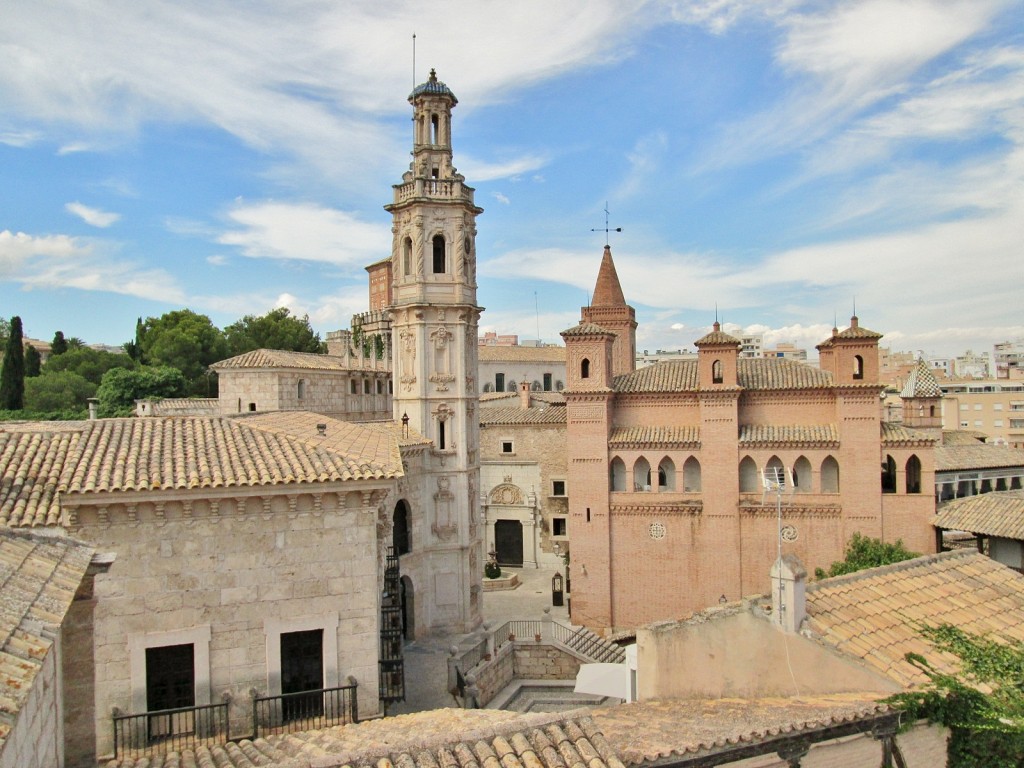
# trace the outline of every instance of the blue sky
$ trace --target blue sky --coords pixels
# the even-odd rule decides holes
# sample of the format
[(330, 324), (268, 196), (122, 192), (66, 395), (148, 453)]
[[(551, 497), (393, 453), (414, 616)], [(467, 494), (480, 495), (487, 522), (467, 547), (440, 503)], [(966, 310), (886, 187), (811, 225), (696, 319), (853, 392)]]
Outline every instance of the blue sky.
[(767, 343), (792, 342), (812, 348), (853, 312), (895, 348), (947, 355), (1024, 335), (1024, 9), (1021, 0), (782, 0), (433, 2), (63, 0), (15, 0), (4, 5), (0, 47), (0, 315), (22, 315), (27, 335), (48, 340), (57, 329), (91, 342), (120, 343), (133, 336), (135, 320), (187, 306), (220, 325), (282, 305), (309, 317), (320, 333), (343, 327), (368, 303), (364, 266), (389, 254), (391, 234), (384, 205), (408, 164), (411, 144), (412, 33), (417, 33), (416, 83), (433, 67), (459, 98), (453, 121), (455, 164), (477, 190), (481, 328), (559, 342), (558, 332), (576, 323), (594, 283), (604, 240), (604, 206), (611, 208), (612, 250), (627, 299), (637, 308), (639, 348), (690, 348), (718, 314), (728, 328), (762, 331)]

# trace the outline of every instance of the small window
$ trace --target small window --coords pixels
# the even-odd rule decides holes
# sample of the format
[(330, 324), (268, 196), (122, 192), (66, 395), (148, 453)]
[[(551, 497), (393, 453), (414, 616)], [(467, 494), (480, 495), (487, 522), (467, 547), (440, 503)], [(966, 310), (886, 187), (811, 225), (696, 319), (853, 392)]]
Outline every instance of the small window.
[(506, 454), (514, 454), (514, 445), (512, 440), (502, 440), (500, 444), (501, 449), (501, 453)]
[(543, 391), (552, 391), (552, 374), (548, 373), (543, 373)]
[(581, 361), (580, 368), (580, 374), (581, 378), (586, 379), (590, 377), (590, 363), (589, 359), (585, 358)]
[(252, 402), (251, 401), (248, 405), (248, 409), (251, 413), (256, 411), (256, 403)]
[(979, 403), (974, 405), (974, 409), (975, 411), (979, 411), (983, 410), (983, 405)]
[(446, 423), (443, 419), (438, 422), (438, 447), (441, 451), (446, 449)]
[(864, 378), (863, 361), (862, 355), (855, 355), (853, 362), (853, 379), (860, 380)]
[(378, 379), (376, 382), (376, 394), (383, 394), (383, 381)]
[(552, 496), (566, 496), (566, 485), (565, 480), (552, 480)]
[(446, 263), (446, 246), (444, 236), (439, 234), (434, 236), (433, 241), (433, 272), (436, 274), (442, 274), (447, 272)]
[(363, 394), (371, 394), (371, 387), (369, 379), (363, 379)]
[(301, 400), (305, 398), (305, 381), (300, 379), (297, 383), (297, 399)]
[(567, 520), (563, 517), (552, 517), (552, 535), (558, 537), (565, 537), (567, 534)]
[(403, 242), (402, 250), (403, 256), (402, 263), (403, 275), (407, 276), (412, 273), (412, 238), (406, 237)]
[(356, 379), (350, 379), (350, 394), (358, 394), (358, 385)]
[(495, 373), (495, 381), (494, 390), (497, 392), (505, 392), (505, 373)]
[(715, 360), (712, 365), (712, 383), (717, 384), (723, 383), (724, 379), (722, 362), (719, 360)]
[[(190, 643), (177, 645), (147, 648), (145, 652), (146, 666), (146, 688), (147, 710), (151, 712), (195, 706), (194, 645)], [(170, 721), (159, 724), (161, 735), (172, 733), (177, 730)], [(150, 722), (151, 730), (158, 724)]]

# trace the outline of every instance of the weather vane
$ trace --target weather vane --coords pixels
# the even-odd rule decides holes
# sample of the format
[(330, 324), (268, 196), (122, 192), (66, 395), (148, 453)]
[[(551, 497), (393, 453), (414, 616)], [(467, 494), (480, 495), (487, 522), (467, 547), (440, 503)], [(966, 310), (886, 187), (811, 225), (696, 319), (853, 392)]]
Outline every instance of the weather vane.
[(591, 231), (594, 232), (603, 231), (606, 235), (606, 246), (610, 245), (609, 240), (609, 236), (610, 232), (622, 232), (622, 227), (610, 228), (609, 223), (609, 215), (610, 215), (607, 201), (604, 209), (605, 217), (605, 228), (592, 228)]

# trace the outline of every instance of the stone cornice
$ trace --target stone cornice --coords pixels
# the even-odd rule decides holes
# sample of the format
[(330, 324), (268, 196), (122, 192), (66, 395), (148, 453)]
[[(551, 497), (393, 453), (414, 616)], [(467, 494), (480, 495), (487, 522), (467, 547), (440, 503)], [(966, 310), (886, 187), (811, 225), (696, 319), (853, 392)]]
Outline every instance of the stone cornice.
[(610, 515), (621, 516), (665, 516), (674, 517), (685, 516), (689, 517), (702, 515), (703, 509), (702, 500), (689, 502), (670, 504), (646, 503), (640, 502), (624, 504), (614, 504), (610, 506), (609, 511)]

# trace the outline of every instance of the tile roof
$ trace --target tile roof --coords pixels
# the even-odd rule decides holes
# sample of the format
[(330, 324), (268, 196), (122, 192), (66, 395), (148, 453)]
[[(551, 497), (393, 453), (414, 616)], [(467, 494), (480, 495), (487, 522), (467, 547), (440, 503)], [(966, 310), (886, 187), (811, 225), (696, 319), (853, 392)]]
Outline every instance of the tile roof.
[(153, 401), (152, 406), (155, 415), (217, 415), (220, 406), (218, 398), (166, 398)]
[(625, 768), (590, 718), (580, 713), (526, 715), (500, 710), (441, 709), (314, 731), (275, 736), (216, 747), (188, 749), (172, 755), (108, 762), (108, 768), (169, 768), (189, 765), (239, 768), (257, 765), (267, 768), (305, 768), (314, 764), (320, 768), (347, 766), (354, 768), (583, 768)]
[(517, 346), (478, 346), (478, 359), (479, 363), (504, 362), (547, 362), (564, 364), (566, 360), (566, 351), (564, 346), (545, 346), (539, 347)]
[(257, 349), (213, 364), (209, 367), (216, 371), (240, 369), (271, 368), (292, 368), (325, 371), (348, 371), (352, 368), (346, 359), (340, 356), (269, 349)]
[(905, 427), (897, 423), (881, 421), (881, 441), (883, 446), (935, 444), (936, 439), (929, 434), (921, 431)]
[(14, 726), (21, 708), (29, 696), (34, 680), (58, 634), (61, 623), (89, 566), (94, 549), (70, 538), (42, 536), (0, 528), (0, 581), (3, 597), (0, 613), (0, 750)]
[(939, 508), (938, 513), (931, 521), (933, 526), (948, 530), (966, 531), (976, 534), (1020, 540), (1024, 540), (1024, 490), (1016, 490), (989, 493), (948, 501)]
[(626, 305), (625, 299), (612, 257), (610, 246), (605, 245), (593, 296), (590, 303), (591, 307), (622, 307)]
[(713, 326), (713, 330), (695, 341), (694, 345), (699, 348), (705, 346), (740, 346), (742, 342), (735, 337), (721, 330), (720, 323), (716, 320)]
[(788, 736), (870, 718), (890, 711), (886, 705), (877, 702), (878, 694), (864, 693), (806, 697), (749, 699), (679, 700), (640, 702), (594, 710), (592, 717), (595, 724), (627, 765), (640, 765), (653, 761), (671, 763), (673, 758), (711, 755), (733, 747), (766, 742), (777, 736)]
[[(0, 429), (0, 523), (10, 526), (58, 525), (61, 495), (99, 492), (232, 487), (389, 478), (402, 475), (399, 429), (394, 423), (356, 424), (305, 411), (287, 411), (240, 417), (165, 417), (109, 419), (67, 423), (56, 433), (45, 423)], [(326, 436), (317, 435), (317, 424), (327, 424)], [(406, 444), (424, 440), (418, 435), (406, 439)]]
[(537, 407), (523, 408), (517, 405), (510, 405), (499, 407), (484, 407), (479, 410), (480, 426), (499, 425), (542, 424), (567, 424), (566, 407), (557, 405), (552, 405), (545, 407)]
[(936, 472), (961, 470), (1024, 467), (1024, 450), (1002, 445), (982, 443), (961, 445), (957, 444), (935, 447), (935, 468)]
[(837, 426), (833, 424), (815, 425), (771, 425), (758, 424), (740, 426), (739, 443), (748, 446), (757, 445), (826, 446), (839, 447), (839, 434)]
[(918, 360), (917, 364), (911, 371), (900, 394), (901, 398), (942, 398), (942, 392), (932, 371), (923, 358)]
[(582, 322), (560, 333), (561, 337), (588, 336), (594, 335), (609, 336), (614, 336), (613, 333), (593, 323)]
[[(767, 359), (739, 358), (738, 363), (738, 382), (740, 386), (750, 390), (771, 390), (824, 388), (833, 386), (832, 374), (797, 361), (777, 358)], [(617, 392), (629, 393), (652, 392), (696, 392), (698, 388), (698, 360), (662, 360), (661, 361), (615, 378), (612, 387)]]
[(927, 681), (923, 673), (904, 659), (907, 652), (921, 653), (941, 672), (955, 672), (956, 658), (938, 651), (918, 633), (918, 626), (949, 623), (973, 634), (993, 634), (1024, 642), (1024, 576), (975, 551), (959, 550), (914, 559), (808, 584), (806, 593), (808, 625), (814, 637), (841, 652), (854, 657), (903, 686), (911, 686)]
[(859, 319), (856, 315), (851, 318), (851, 325), (847, 328), (832, 337), (832, 339), (878, 339), (882, 338), (883, 334), (859, 326)]
[(608, 440), (609, 447), (620, 448), (631, 446), (670, 447), (700, 447), (700, 429), (696, 426), (671, 427), (651, 426), (635, 426), (633, 427), (618, 427), (613, 429)]
[(974, 445), (985, 442), (987, 438), (986, 434), (980, 431), (974, 430), (942, 430), (942, 446), (965, 445)]

